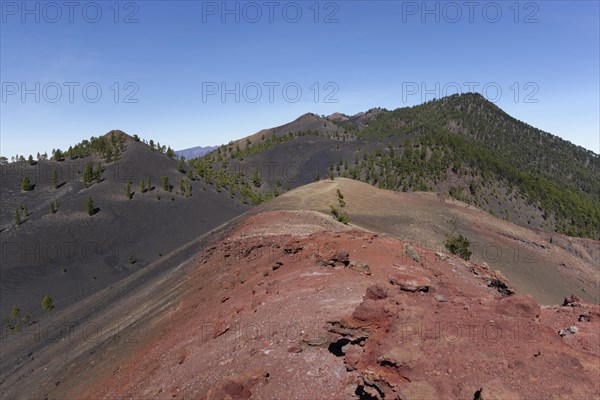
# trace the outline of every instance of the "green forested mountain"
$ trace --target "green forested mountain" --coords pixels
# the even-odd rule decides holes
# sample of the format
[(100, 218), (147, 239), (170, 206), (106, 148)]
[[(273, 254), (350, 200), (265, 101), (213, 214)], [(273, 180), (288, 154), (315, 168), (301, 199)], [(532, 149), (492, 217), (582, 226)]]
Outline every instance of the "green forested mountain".
[(403, 108), (382, 114), (360, 132), (360, 137), (373, 137), (400, 136), (414, 134), (428, 134), (432, 136), (459, 134), (475, 139), (472, 143), (480, 144), (480, 150), (488, 152), (497, 159), (507, 162), (520, 171), (539, 174), (552, 180), (558, 180), (565, 184), (589, 194), (600, 195), (600, 158), (597, 154), (533, 127), (510, 116), (479, 94), (472, 93), (463, 95), (455, 95), (409, 108)]
[[(328, 118), (308, 114), (291, 123), (261, 133), (222, 147), (200, 159), (192, 160), (191, 165), (201, 178), (232, 193), (242, 193), (245, 201), (255, 203), (277, 195), (282, 191), (319, 179), (334, 176), (343, 176), (364, 181), (383, 188), (401, 191), (437, 191), (475, 205), (498, 216), (522, 225), (555, 231), (573, 236), (596, 237), (600, 236), (600, 158), (597, 154), (513, 118), (477, 93), (451, 96), (419, 105), (390, 111), (377, 109), (351, 116), (337, 114)], [(274, 169), (273, 165), (284, 165), (294, 163), (299, 176), (291, 180), (288, 171)]]
[[(557, 231), (577, 236), (592, 236), (600, 230), (600, 157), (596, 154), (513, 118), (478, 94), (452, 96), (414, 107), (401, 109), (381, 114), (358, 134), (364, 138), (411, 136), (429, 151), (439, 149), (448, 154), (442, 167), (453, 166), (455, 170), (464, 164), (467, 168), (484, 177), (489, 175), (519, 189), (530, 201), (538, 203), (546, 217), (555, 216)], [(427, 162), (432, 160), (426, 155)]]

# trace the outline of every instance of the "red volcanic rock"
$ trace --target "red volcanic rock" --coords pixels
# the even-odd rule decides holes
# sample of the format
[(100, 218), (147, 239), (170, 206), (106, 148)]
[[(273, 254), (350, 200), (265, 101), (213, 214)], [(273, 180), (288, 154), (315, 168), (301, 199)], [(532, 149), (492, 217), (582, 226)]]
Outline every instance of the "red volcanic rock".
[(369, 266), (367, 263), (360, 261), (352, 261), (351, 263), (350, 261), (349, 269), (360, 273), (366, 275), (371, 275), (371, 271)]
[(412, 275), (404, 273), (396, 272), (388, 276), (388, 281), (393, 285), (398, 286), (401, 290), (406, 291), (412, 292), (421, 291), (425, 292), (429, 291), (430, 286), (431, 282), (428, 278), (421, 276)]
[(563, 302), (563, 306), (577, 306), (581, 301), (581, 299), (574, 295), (569, 295), (571, 296), (566, 297)]
[(260, 370), (253, 371), (226, 379), (218, 384), (217, 386), (208, 390), (207, 396), (207, 400), (220, 400), (247, 399), (251, 397), (253, 388), (259, 384), (268, 382), (269, 374), (261, 368)]
[(506, 297), (498, 301), (496, 305), (496, 313), (513, 317), (520, 316), (534, 320), (540, 317), (540, 307), (530, 295), (515, 295), (514, 296)]
[(290, 353), (301, 353), (303, 351), (302, 347), (298, 346), (292, 346), (287, 349), (287, 351)]
[[(573, 326), (560, 331), (562, 338), (550, 327), (540, 321), (545, 310), (554, 313), (555, 307), (542, 309), (530, 296), (490, 297), (488, 292), (483, 299), (471, 298), (464, 299), (479, 305), (470, 308), (460, 307), (463, 303), (440, 303), (440, 311), (429, 306), (425, 296), (400, 294), (375, 301), (371, 299), (373, 290), (369, 287), (363, 301), (349, 317), (342, 319), (343, 323), (331, 322), (330, 331), (342, 338), (348, 338), (348, 331), (340, 328), (354, 322), (355, 326), (363, 326), (360, 352), (348, 351), (344, 356), (347, 370), (359, 372), (356, 382), (358, 394), (377, 399), (392, 398), (410, 399), (433, 398), (525, 399), (530, 398), (586, 398), (600, 395), (600, 388), (595, 378), (600, 371), (598, 353), (600, 346), (583, 340), (578, 349), (564, 340), (580, 335), (581, 329)], [(458, 295), (459, 287), (451, 291)], [(557, 381), (564, 381), (566, 386), (561, 386)], [(597, 310), (598, 306), (585, 306)], [(567, 369), (572, 375), (564, 374)], [(598, 331), (592, 336), (598, 338)]]
[(372, 285), (367, 288), (364, 298), (364, 300), (377, 300), (384, 299), (388, 297), (388, 294), (386, 289), (380, 285)]
[(389, 320), (389, 311), (378, 302), (371, 300), (366, 300), (356, 307), (356, 308), (352, 314), (352, 318), (355, 323), (354, 326), (363, 327), (375, 324), (383, 324), (384, 322)]
[(284, 262), (278, 261), (271, 267), (273, 271), (274, 271), (280, 268), (283, 264), (283, 263)]
[(515, 292), (507, 278), (498, 270), (496, 270), (491, 273), (491, 276), (487, 279), (487, 283), (489, 287), (495, 288), (500, 293), (505, 296), (509, 296), (514, 294)]
[(350, 262), (348, 250), (340, 250), (335, 253), (334, 254), (331, 259), (332, 261), (341, 263), (345, 266), (348, 266)]
[[(582, 303), (577, 307), (540, 307), (529, 295), (511, 294), (511, 284), (492, 270), (451, 256), (437, 257), (433, 251), (417, 247), (420, 263), (406, 262), (402, 241), (333, 225), (331, 217), (299, 212), (271, 212), (252, 216), (227, 233), (227, 245), (212, 247), (198, 256), (197, 266), (177, 290), (182, 290), (180, 302), (140, 328), (144, 333), (135, 352), (97, 367), (107, 369), (96, 382), (67, 386), (63, 383), (57, 388), (66, 392), (54, 398), (98, 398), (259, 399), (348, 399), (357, 398), (386, 399), (595, 399), (600, 397), (600, 306)], [(319, 260), (333, 260), (333, 249), (347, 249), (349, 255), (370, 265), (370, 277), (347, 268), (321, 268)], [(576, 333), (560, 337), (558, 331), (577, 326)], [(223, 254), (247, 255), (242, 270), (238, 259)], [(284, 260), (286, 266), (272, 271), (271, 267), (278, 260)], [(233, 279), (238, 272), (245, 282)]]
[(216, 338), (222, 335), (230, 329), (230, 324), (229, 322), (222, 319), (217, 321), (214, 325), (213, 336), (213, 338)]

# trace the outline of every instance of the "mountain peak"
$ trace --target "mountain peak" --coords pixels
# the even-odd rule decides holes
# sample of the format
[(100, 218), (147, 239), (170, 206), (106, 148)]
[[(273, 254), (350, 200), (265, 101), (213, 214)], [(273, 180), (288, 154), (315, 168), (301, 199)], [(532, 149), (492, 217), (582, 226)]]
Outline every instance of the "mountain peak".
[(123, 136), (127, 139), (132, 139), (132, 136), (129, 135), (123, 131), (118, 129), (114, 129), (107, 132), (107, 133), (101, 136), (106, 137), (108, 137), (109, 138), (114, 135), (119, 136)]
[(321, 117), (316, 114), (312, 113), (313, 112), (309, 112), (307, 113), (306, 113), (297, 118), (295, 121), (302, 122), (316, 120), (321, 119)]
[(466, 92), (468, 93), (455, 94), (444, 97), (433, 101), (433, 103), (445, 104), (458, 105), (475, 105), (483, 107), (490, 107), (495, 109), (500, 111), (500, 109), (495, 103), (488, 99), (480, 93), (476, 92)]
[(326, 119), (333, 121), (347, 121), (349, 118), (346, 114), (335, 112), (326, 117), (328, 118)]

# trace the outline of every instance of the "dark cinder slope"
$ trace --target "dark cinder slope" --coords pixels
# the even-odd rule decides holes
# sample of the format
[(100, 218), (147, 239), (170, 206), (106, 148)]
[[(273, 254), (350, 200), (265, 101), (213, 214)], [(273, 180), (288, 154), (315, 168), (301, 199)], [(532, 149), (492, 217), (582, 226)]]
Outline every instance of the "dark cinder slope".
[[(179, 189), (181, 180), (186, 178), (185, 174), (178, 171), (178, 162), (140, 142), (127, 138), (124, 150), (118, 161), (106, 163), (94, 154), (82, 159), (55, 161), (41, 161), (34, 165), (24, 162), (1, 166), (0, 219), (1, 232), (0, 313), (4, 322), (15, 304), (24, 316), (28, 312), (34, 322), (46, 313), (41, 307), (42, 298), (47, 294), (53, 299), (55, 309), (60, 309), (112, 284), (158, 260), (164, 255), (248, 209), (248, 207), (226, 193), (217, 193), (213, 188), (195, 180), (191, 180), (191, 196), (186, 196)], [(102, 163), (104, 170), (100, 184), (95, 182), (86, 188), (82, 181), (82, 172), (87, 161)], [(17, 227), (13, 222), (13, 212), (22, 204), (27, 206), (29, 213)], [(34, 186), (33, 191), (21, 192), (21, 180), (27, 175)], [(85, 201), (89, 195), (93, 200), (96, 213), (90, 217), (86, 212)], [(143, 194), (140, 190), (140, 178), (146, 183), (149, 177), (152, 188)], [(59, 176), (59, 186), (55, 191), (51, 184), (51, 175), (56, 170)], [(164, 191), (161, 178), (167, 176), (172, 187), (172, 192)], [(127, 199), (124, 190), (126, 182), (131, 182), (132, 200)], [(58, 211), (52, 214), (49, 207), (51, 201), (58, 202)]]

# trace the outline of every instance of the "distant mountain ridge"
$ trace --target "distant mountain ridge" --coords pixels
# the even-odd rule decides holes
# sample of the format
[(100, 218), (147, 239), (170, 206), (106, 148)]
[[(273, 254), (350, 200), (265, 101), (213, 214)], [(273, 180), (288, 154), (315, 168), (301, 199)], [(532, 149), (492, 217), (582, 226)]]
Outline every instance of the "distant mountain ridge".
[(175, 151), (175, 154), (180, 157), (184, 157), (186, 159), (191, 159), (203, 156), (217, 148), (218, 146), (198, 146)]
[(218, 148), (194, 164), (205, 180), (218, 178), (220, 187), (237, 192), (236, 179), (227, 175), (232, 171), (247, 171), (247, 175), (256, 175), (253, 180), (265, 199), (292, 188), (329, 176), (347, 177), (366, 182), (381, 188), (399, 191), (434, 191), (471, 204), (520, 225), (577, 236), (600, 238), (600, 155), (515, 119), (479, 94), (468, 93), (443, 98), (412, 107), (401, 108), (391, 111), (378, 107), (352, 116), (336, 113), (328, 117), (308, 113), (285, 125), (261, 131)]

